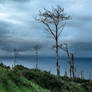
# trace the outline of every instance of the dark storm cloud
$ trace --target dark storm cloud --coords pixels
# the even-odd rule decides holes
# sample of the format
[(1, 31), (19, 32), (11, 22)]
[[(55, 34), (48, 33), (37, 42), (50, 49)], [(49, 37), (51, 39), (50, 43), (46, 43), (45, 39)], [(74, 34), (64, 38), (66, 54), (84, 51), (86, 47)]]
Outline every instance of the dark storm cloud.
[(67, 22), (66, 25), (68, 27), (74, 28), (78, 28), (82, 27), (79, 22), (75, 21), (77, 22), (72, 21), (71, 22)]
[[(49, 44), (46, 40), (50, 38), (44, 35), (44, 31), (44, 26), (34, 21), (33, 23), (33, 18), (37, 12), (41, 9), (45, 7), (46, 8), (47, 6), (47, 9), (53, 6), (54, 4), (54, 6), (58, 5), (58, 4), (62, 6), (62, 2), (63, 4), (64, 9), (65, 7), (66, 15), (68, 10), (68, 15), (71, 15), (72, 18), (73, 19), (68, 22), (67, 23), (64, 30), (64, 32), (66, 35), (64, 36), (65, 40), (71, 41), (73, 43), (71, 47), (71, 48), (75, 48), (82, 52), (83, 51), (88, 51), (92, 50), (92, 43), (91, 45), (92, 39), (92, 34), (91, 30), (92, 20), (91, 13), (89, 9), (88, 10), (86, 9), (85, 11), (85, 7), (89, 7), (91, 7), (87, 5), (85, 6), (85, 4), (91, 3), (91, 1), (83, 0), (80, 1), (80, 0), (75, 1), (71, 0), (70, 1), (64, 0), (61, 1), (61, 0), (40, 0), (0, 0), (0, 6), (1, 8), (0, 13), (4, 13), (6, 17), (0, 19), (0, 21), (3, 20), (0, 23), (0, 38), (1, 36), (3, 40), (1, 41), (0, 46), (1, 50), (3, 48), (8, 48), (11, 53), (15, 47), (16, 48), (20, 50), (22, 52), (26, 54), (29, 54), (25, 52), (31, 50), (33, 45), (38, 44), (39, 44), (44, 48), (42, 52), (46, 51), (45, 52), (47, 55), (48, 53), (48, 49), (49, 47), (47, 45), (48, 43), (51, 47), (53, 43), (51, 40)], [(71, 30), (69, 31), (65, 31), (66, 30)], [(86, 10), (86, 14), (85, 12)], [(85, 2), (86, 1), (88, 2)]]
[(67, 25), (66, 23), (67, 27), (78, 28), (88, 27), (88, 24), (91, 24), (92, 20), (92, 16), (83, 16), (85, 15), (81, 16), (77, 15), (78, 16), (71, 16), (72, 18), (68, 23), (67, 21)]
[(75, 43), (71, 43), (70, 47), (69, 45), (70, 52), (74, 53), (75, 57), (92, 57), (92, 42), (73, 42)]
[(7, 52), (12, 52), (14, 48), (15, 48), (21, 52), (25, 52), (24, 53), (27, 51), (31, 51), (30, 52), (34, 49), (33, 48), (35, 45), (39, 45), (42, 50), (44, 46), (45, 48), (46, 46), (46, 44), (44, 43), (32, 41), (27, 41), (22, 39), (18, 39), (16, 40), (7, 40), (1, 41), (0, 45), (0, 49), (8, 51), (7, 50), (9, 51)]
[(84, 22), (92, 22), (92, 16), (76, 16), (76, 20), (78, 20)]
[(0, 24), (0, 40), (7, 39), (6, 37), (8, 36), (9, 32), (9, 27), (10, 27), (8, 23), (1, 21)]
[(92, 51), (92, 42), (79, 42), (81, 43), (77, 42), (75, 43), (71, 43), (70, 48), (74, 49), (74, 50), (78, 51), (82, 52), (80, 51), (84, 52), (88, 51)]

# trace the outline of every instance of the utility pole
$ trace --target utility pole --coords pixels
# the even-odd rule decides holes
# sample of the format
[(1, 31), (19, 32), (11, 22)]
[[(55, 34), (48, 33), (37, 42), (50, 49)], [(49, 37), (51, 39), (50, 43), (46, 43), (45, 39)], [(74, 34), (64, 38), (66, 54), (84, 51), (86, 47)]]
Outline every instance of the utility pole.
[(14, 48), (14, 66), (16, 66), (16, 62), (17, 52), (16, 48)]
[(36, 60), (36, 64), (35, 68), (38, 69), (38, 59), (39, 61), (38, 54), (40, 53), (38, 53), (41, 47), (38, 45), (36, 45), (32, 48), (34, 48)]
[(38, 49), (34, 49), (37, 51), (35, 51), (36, 59), (36, 69), (38, 69)]

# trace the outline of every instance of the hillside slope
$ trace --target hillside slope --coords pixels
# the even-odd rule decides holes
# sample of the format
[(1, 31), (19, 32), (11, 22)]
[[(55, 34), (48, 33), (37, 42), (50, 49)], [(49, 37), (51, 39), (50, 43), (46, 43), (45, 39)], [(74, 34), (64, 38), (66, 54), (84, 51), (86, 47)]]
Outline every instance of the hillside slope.
[(42, 71), (33, 69), (29, 69), (23, 66), (19, 65), (16, 66), (12, 69), (8, 68), (10, 67), (5, 66), (2, 64), (0, 64), (0, 92), (92, 92), (92, 81), (79, 79), (78, 78), (74, 79), (70, 79), (66, 77), (60, 77), (59, 80), (56, 76), (49, 73), (45, 71)]

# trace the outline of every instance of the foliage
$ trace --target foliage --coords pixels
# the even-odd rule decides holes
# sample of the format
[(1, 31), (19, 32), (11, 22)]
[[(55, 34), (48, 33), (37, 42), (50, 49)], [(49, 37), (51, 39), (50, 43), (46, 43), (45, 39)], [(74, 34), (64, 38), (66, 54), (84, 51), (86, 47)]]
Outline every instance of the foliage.
[(48, 72), (35, 69), (29, 69), (21, 65), (17, 65), (12, 69), (9, 68), (8, 71), (5, 65), (0, 64), (0, 92), (92, 92), (92, 81), (90, 80), (86, 80), (77, 78), (73, 79), (66, 77), (60, 77), (58, 80), (57, 76), (53, 75)]

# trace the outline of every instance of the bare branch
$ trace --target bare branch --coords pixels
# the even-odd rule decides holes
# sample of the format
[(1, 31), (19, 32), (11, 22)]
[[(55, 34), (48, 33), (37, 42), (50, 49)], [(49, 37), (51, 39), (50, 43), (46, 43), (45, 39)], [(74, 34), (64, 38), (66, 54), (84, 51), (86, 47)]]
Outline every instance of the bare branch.
[(53, 35), (54, 38), (56, 38), (55, 34), (53, 32), (50, 27), (47, 23), (43, 22), (47, 27), (49, 32)]
[(59, 30), (58, 37), (59, 37), (63, 30), (65, 25), (66, 25), (66, 21), (62, 26), (61, 28), (60, 26), (60, 32)]

